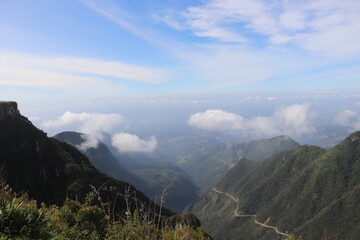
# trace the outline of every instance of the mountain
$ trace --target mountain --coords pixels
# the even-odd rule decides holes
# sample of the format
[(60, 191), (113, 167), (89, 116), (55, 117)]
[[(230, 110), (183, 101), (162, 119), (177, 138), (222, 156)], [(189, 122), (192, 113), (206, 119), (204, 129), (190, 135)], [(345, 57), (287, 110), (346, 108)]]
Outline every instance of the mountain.
[(166, 193), (165, 206), (178, 212), (182, 212), (186, 207), (194, 203), (198, 200), (198, 193), (199, 195), (198, 187), (194, 183), (192, 179), (184, 170), (172, 163), (164, 161), (139, 161), (137, 166), (132, 168), (131, 171), (134, 174), (146, 184), (139, 187), (143, 192), (153, 199), (159, 200), (163, 191)]
[[(113, 155), (105, 144), (104, 144), (99, 140), (93, 137), (86, 134), (75, 132), (66, 131), (58, 134), (53, 137), (59, 141), (67, 143), (74, 146), (88, 157), (92, 165), (98, 170), (103, 173), (107, 175), (115, 178), (124, 180), (129, 182), (136, 186), (143, 184), (140, 179), (139, 179), (133, 174), (121, 165), (117, 159)], [(85, 143), (90, 142), (95, 141), (95, 146), (86, 146)]]
[[(129, 183), (107, 176), (96, 169), (83, 154), (74, 147), (66, 143), (57, 141), (56, 139), (47, 137), (46, 133), (38, 129), (25, 117), (20, 114), (16, 102), (0, 102), (0, 165), (4, 173), (8, 184), (17, 192), (26, 192), (31, 199), (35, 199), (39, 203), (43, 202), (48, 205), (54, 204), (60, 206), (64, 203), (65, 199), (75, 199), (83, 202), (88, 193), (93, 191), (94, 186), (104, 202), (110, 202), (109, 209), (114, 209), (121, 216), (129, 207), (132, 211), (136, 208), (147, 209), (151, 215), (154, 212), (159, 213), (159, 206), (146, 197), (143, 193), (137, 190)], [(168, 221), (173, 221), (174, 217), (174, 213), (166, 208), (162, 208), (161, 215), (171, 217)], [(188, 222), (198, 223), (198, 220), (192, 215), (181, 217), (182, 221)]]
[(182, 168), (192, 176), (196, 184), (204, 191), (210, 188), (214, 184), (241, 159), (245, 158), (256, 161), (261, 161), (279, 152), (300, 146), (300, 144), (286, 136), (274, 137), (276, 138), (256, 140), (240, 144), (236, 143), (228, 143), (230, 144), (220, 143), (214, 144), (202, 149), (191, 159), (183, 163), (179, 164)]
[(93, 145), (95, 146), (84, 148), (86, 141), (92, 142), (93, 138), (88, 135), (75, 132), (63, 132), (54, 136), (54, 138), (60, 141), (66, 142), (76, 147), (86, 155), (94, 166), (100, 171), (110, 176), (128, 181), (152, 199), (159, 201), (163, 191), (166, 189), (166, 196), (164, 205), (169, 208), (177, 212), (182, 212), (185, 207), (196, 202), (198, 195), (198, 189), (193, 182), (190, 176), (180, 168), (174, 164), (169, 162), (155, 160), (143, 154), (116, 154), (117, 159), (106, 145), (96, 138), (97, 144)]
[(193, 208), (209, 231), (215, 239), (282, 239), (289, 233), (308, 239), (346, 239), (360, 239), (360, 210), (359, 206), (360, 200), (360, 131), (352, 134), (334, 148), (326, 150), (315, 146), (303, 146), (282, 152), (262, 162), (253, 162), (243, 159), (218, 182), (215, 187), (205, 194)]

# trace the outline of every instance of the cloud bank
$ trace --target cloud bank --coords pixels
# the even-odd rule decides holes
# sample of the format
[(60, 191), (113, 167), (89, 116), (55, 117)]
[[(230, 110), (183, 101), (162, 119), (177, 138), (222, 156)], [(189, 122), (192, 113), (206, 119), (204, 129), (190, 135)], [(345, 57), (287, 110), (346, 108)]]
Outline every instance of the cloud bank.
[(157, 143), (157, 139), (153, 136), (148, 140), (147, 141), (139, 138), (137, 135), (126, 133), (121, 132), (116, 134), (112, 137), (112, 145), (120, 152), (151, 152), (156, 149)]
[(358, 113), (354, 111), (350, 110), (344, 110), (337, 115), (334, 121), (335, 124), (340, 126), (347, 127), (348, 127), (350, 131), (356, 131), (360, 130), (360, 117)]
[(245, 118), (239, 115), (221, 110), (208, 110), (205, 112), (194, 113), (188, 120), (188, 124), (192, 126), (207, 130), (215, 130), (226, 131), (237, 130), (246, 136), (259, 137), (263, 137), (281, 135), (297, 136), (299, 135), (312, 133), (315, 129), (311, 126), (309, 118), (309, 110), (310, 106), (307, 104), (297, 104), (279, 108), (270, 116), (258, 116), (251, 118)]

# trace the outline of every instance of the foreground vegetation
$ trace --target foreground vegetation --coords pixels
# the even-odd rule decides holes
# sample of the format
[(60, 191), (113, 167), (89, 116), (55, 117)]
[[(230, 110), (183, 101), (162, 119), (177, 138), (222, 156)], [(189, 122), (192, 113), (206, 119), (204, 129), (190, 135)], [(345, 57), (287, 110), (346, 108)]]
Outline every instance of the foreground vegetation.
[(173, 227), (165, 225), (158, 219), (151, 219), (151, 215), (139, 209), (132, 212), (128, 211), (122, 216), (117, 215), (113, 212), (106, 211), (107, 203), (105, 203), (100, 207), (93, 204), (94, 200), (97, 196), (94, 192), (89, 193), (83, 203), (67, 199), (62, 207), (52, 206), (48, 207), (43, 204), (39, 207), (36, 201), (32, 201), (24, 194), (20, 195), (13, 192), (7, 184), (2, 180), (0, 184), (0, 240), (41, 239), (63, 240), (67, 239), (72, 240), (98, 240), (102, 239), (115, 240), (135, 240), (146, 239), (153, 240), (157, 239), (170, 240), (190, 239), (197, 240), (208, 239), (201, 227), (194, 229), (188, 226), (179, 226)]

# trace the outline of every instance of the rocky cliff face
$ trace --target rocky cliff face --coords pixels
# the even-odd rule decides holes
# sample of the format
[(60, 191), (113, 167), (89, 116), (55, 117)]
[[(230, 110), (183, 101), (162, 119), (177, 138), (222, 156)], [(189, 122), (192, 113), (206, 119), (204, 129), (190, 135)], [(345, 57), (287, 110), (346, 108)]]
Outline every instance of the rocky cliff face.
[(0, 120), (4, 120), (6, 119), (19, 117), (21, 116), (16, 102), (8, 101), (0, 101)]

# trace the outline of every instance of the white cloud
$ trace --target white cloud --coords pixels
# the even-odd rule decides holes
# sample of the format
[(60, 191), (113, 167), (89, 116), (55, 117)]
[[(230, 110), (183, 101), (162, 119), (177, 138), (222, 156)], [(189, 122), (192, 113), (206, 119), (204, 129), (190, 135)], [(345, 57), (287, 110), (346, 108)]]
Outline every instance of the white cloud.
[[(356, 55), (360, 54), (360, 47), (356, 36), (360, 31), (356, 31), (355, 25), (360, 21), (349, 20), (350, 16), (355, 20), (358, 16), (356, 0), (346, 0), (341, 3), (331, 0), (327, 1), (317, 0), (312, 1), (242, 0), (207, 0), (182, 10), (176, 9), (171, 6), (145, 16), (135, 16), (130, 14), (122, 4), (114, 1), (82, 0), (85, 5), (137, 36), (165, 49), (180, 62), (172, 69), (175, 81), (189, 82), (194, 85), (194, 81), (209, 81), (211, 88), (226, 88), (236, 86), (249, 85), (263, 81), (273, 82), (274, 88), (283, 82), (291, 82), (296, 75), (306, 76), (305, 82), (297, 79), (296, 84), (302, 88), (318, 88), (325, 85), (318, 81), (314, 75), (329, 67), (336, 70), (343, 58), (326, 58), (332, 56)], [(218, 40), (217, 45), (211, 45), (197, 42), (193, 43), (177, 41), (155, 29), (153, 24), (149, 24), (149, 16), (158, 23), (162, 22), (179, 31), (191, 31), (194, 35)], [(339, 34), (331, 29), (338, 26), (347, 28), (347, 34)], [(280, 85), (288, 89), (295, 85), (291, 84)], [(335, 88), (342, 87), (338, 84), (333, 84)], [(326, 31), (332, 31), (331, 35), (326, 35)]]
[[(84, 151), (85, 151), (91, 148), (97, 148), (100, 141), (104, 139), (104, 132), (109, 132), (113, 129), (120, 123), (123, 121), (123, 116), (115, 113), (108, 114), (96, 113), (85, 113), (87, 112), (79, 113), (66, 112), (54, 120), (43, 121), (42, 126), (45, 128), (52, 128), (69, 127), (73, 130), (85, 133), (80, 136), (85, 140), (82, 144), (75, 146)], [(151, 152), (156, 148), (157, 144), (156, 138), (152, 136), (148, 141), (141, 139), (136, 135), (122, 132), (120, 133), (116, 133), (112, 138), (112, 145), (117, 148), (119, 152)]]
[(112, 137), (112, 145), (120, 152), (151, 152), (155, 149), (157, 145), (157, 141), (155, 137), (153, 136), (148, 140), (147, 141), (139, 138), (137, 135), (126, 133), (121, 132), (116, 134)]
[(81, 134), (81, 138), (85, 141), (80, 144), (81, 145), (76, 145), (77, 148), (83, 151), (87, 151), (88, 149), (92, 148), (96, 149), (98, 146), (100, 142), (100, 141), (97, 137), (88, 135), (89, 134)]
[[(196, 35), (216, 38), (222, 41), (235, 41), (242, 42), (246, 41), (246, 37), (239, 31), (226, 29), (230, 24), (247, 21), (251, 23), (247, 27), (258, 29), (268, 32), (272, 32), (274, 27), (273, 20), (267, 16), (265, 11), (266, 7), (261, 1), (253, 0), (234, 1), (232, 0), (215, 0), (211, 1), (207, 1), (203, 6), (195, 7), (191, 7), (183, 14), (186, 18), (186, 25), (192, 29)], [(216, 34), (212, 33), (216, 29)], [(227, 37), (231, 35), (231, 39)]]
[(196, 31), (194, 34), (201, 37), (210, 37), (217, 38), (222, 41), (229, 42), (246, 42), (247, 40), (243, 37), (242, 37), (235, 33), (226, 29), (222, 28), (213, 28), (205, 31)]
[(305, 104), (296, 104), (286, 107), (277, 108), (273, 115), (265, 117), (263, 116), (258, 116), (251, 118), (245, 118), (236, 114), (227, 112), (222, 110), (206, 110), (208, 111), (194, 114), (189, 118), (188, 123), (189, 125), (208, 130), (236, 130), (241, 131), (241, 133), (248, 136), (259, 137), (272, 136), (284, 134), (291, 136), (295, 136), (312, 133), (315, 129), (310, 124), (309, 117), (309, 105)]
[(297, 1), (257, 0), (208, 0), (197, 6), (190, 7), (181, 15), (184, 17), (183, 24), (185, 26), (198, 36), (208, 37), (217, 39), (221, 41), (232, 41), (243, 42), (252, 38), (251, 33), (260, 34), (268, 38), (270, 43), (277, 44), (292, 43), (307, 51), (318, 54), (337, 56), (359, 56), (360, 52), (360, 44), (358, 40), (360, 37), (360, 5), (357, 0), (346, 0), (342, 1), (330, 0)]
[(189, 125), (199, 127), (203, 129), (210, 130), (224, 130), (239, 129), (243, 129), (245, 123), (243, 117), (237, 115), (233, 113), (231, 113), (221, 110), (216, 109), (214, 110), (207, 110), (206, 112), (202, 112), (196, 113), (190, 116), (188, 123)]
[(74, 76), (77, 74), (86, 74), (98, 76), (118, 78), (119, 79), (125, 79), (149, 83), (158, 83), (164, 81), (167, 75), (164, 70), (142, 66), (129, 64), (118, 61), (107, 61), (91, 58), (85, 58), (69, 56), (63, 57), (50, 57), (33, 55), (21, 53), (0, 52), (0, 63), (8, 68), (8, 74), (20, 68), (29, 69), (35, 71), (68, 74)]
[(306, 15), (300, 11), (286, 11), (280, 15), (280, 25), (286, 29), (295, 30), (299, 30), (304, 28), (305, 26), (305, 21)]
[(44, 121), (42, 125), (46, 128), (56, 128), (76, 122), (84, 122), (90, 119), (91, 117), (91, 113), (78, 113), (66, 112), (61, 116), (60, 116), (55, 120), (48, 120)]
[(74, 96), (107, 96), (116, 95), (124, 90), (123, 80), (131, 80), (151, 84), (156, 84), (166, 80), (167, 74), (164, 70), (147, 67), (128, 64), (118, 61), (107, 61), (96, 59), (67, 56), (68, 57), (53, 57), (41, 56), (12, 52), (0, 52), (0, 85), (12, 87), (28, 87), (50, 91), (57, 94), (70, 94)]
[(271, 101), (276, 100), (278, 98), (276, 97), (267, 97), (266, 100)]
[(345, 110), (341, 112), (335, 117), (334, 124), (342, 126), (347, 127), (351, 130), (349, 131), (356, 131), (360, 130), (360, 117), (357, 112), (350, 110)]
[(113, 113), (109, 114), (95, 113), (85, 113), (87, 112), (79, 113), (66, 112), (61, 116), (60, 116), (55, 120), (48, 120), (43, 122), (42, 126), (46, 128), (57, 128), (71, 125), (71, 126), (75, 125), (76, 130), (90, 135), (95, 136), (101, 140), (103, 137), (102, 133), (107, 132), (114, 128), (117, 125), (123, 121), (122, 115)]

